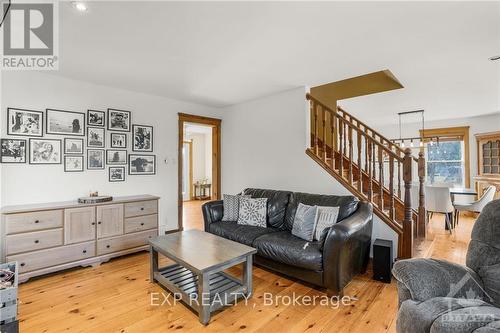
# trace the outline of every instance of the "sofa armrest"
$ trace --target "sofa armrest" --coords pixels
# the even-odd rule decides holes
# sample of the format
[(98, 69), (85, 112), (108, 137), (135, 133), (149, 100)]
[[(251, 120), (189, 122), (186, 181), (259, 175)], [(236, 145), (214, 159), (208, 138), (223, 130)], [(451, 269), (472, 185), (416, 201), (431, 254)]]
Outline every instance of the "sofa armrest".
[(324, 281), (325, 286), (333, 293), (341, 294), (343, 289), (350, 281), (354, 275), (365, 271), (369, 258), (373, 220), (373, 209), (371, 204), (366, 202), (360, 202), (357, 211), (352, 215), (331, 227), (326, 237), (323, 247), (323, 259)]
[(485, 298), (482, 281), (476, 273), (467, 267), (442, 260), (434, 259), (413, 258), (405, 260), (397, 261), (394, 265), (392, 272), (398, 283), (398, 287), (403, 291), (399, 293), (400, 299), (400, 304), (404, 301), (409, 298), (416, 301), (424, 301), (432, 298), (439, 297), (468, 298), (474, 297)]
[(223, 217), (223, 202), (222, 200), (219, 200), (215, 201), (211, 201), (202, 205), (202, 210), (204, 221), (204, 230), (208, 232), (209, 227), (208, 229), (210, 223), (221, 221)]

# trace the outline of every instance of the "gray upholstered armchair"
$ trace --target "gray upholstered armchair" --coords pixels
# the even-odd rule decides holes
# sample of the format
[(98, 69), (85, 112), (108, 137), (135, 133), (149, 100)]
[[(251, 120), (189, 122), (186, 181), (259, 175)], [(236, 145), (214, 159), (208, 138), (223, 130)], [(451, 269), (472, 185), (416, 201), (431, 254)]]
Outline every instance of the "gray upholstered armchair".
[(393, 275), (397, 279), (399, 300), (399, 309), (397, 323), (397, 332), (402, 333), (447, 332), (451, 333), (472, 332), (481, 333), (500, 332), (500, 200), (495, 200), (486, 206), (473, 227), (472, 233), (466, 260), (466, 266), (457, 265), (446, 261), (434, 259), (410, 259), (396, 262), (393, 269)]

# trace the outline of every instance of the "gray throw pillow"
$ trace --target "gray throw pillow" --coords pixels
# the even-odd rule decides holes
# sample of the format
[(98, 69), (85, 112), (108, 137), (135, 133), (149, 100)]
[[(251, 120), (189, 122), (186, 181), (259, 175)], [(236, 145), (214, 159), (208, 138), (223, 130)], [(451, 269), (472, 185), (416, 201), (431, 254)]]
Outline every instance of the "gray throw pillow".
[(253, 198), (239, 197), (239, 214), (238, 218), (237, 223), (243, 225), (248, 225), (262, 227), (266, 228), (267, 204), (267, 198), (259, 198), (251, 199)]
[[(223, 194), (223, 216), (222, 221), (237, 221), (239, 216), (239, 198), (243, 196), (239, 195), (233, 195)], [(245, 195), (242, 197), (251, 197), (246, 195)]]
[(337, 221), (338, 216), (340, 208), (338, 207), (333, 207), (317, 206), (318, 214), (315, 234), (314, 235), (314, 239), (319, 241), (323, 241), (326, 236), (326, 230), (334, 225)]
[(317, 220), (317, 206), (313, 206), (305, 205), (299, 202), (294, 219), (292, 230), (292, 234), (298, 237), (307, 241), (313, 241)]

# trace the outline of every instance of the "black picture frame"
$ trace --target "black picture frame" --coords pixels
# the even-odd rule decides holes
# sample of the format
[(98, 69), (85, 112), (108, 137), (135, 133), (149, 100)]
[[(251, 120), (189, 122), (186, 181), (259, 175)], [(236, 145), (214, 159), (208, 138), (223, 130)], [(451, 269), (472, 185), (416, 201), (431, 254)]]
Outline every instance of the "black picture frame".
[[(83, 112), (70, 111), (64, 110), (46, 108), (46, 121), (45, 125), (46, 129), (46, 134), (56, 135), (77, 136), (85, 136), (86, 123), (85, 122), (86, 114)], [(51, 113), (55, 114), (60, 113), (65, 113), (74, 114), (78, 115), (83, 118), (81, 122), (81, 128), (80, 126), (81, 131), (77, 134), (74, 134), (74, 132), (59, 132), (51, 130), (50, 125), (50, 119), (51, 119), (50, 115)]]
[[(127, 147), (127, 133), (123, 132), (117, 132), (119, 133), (111, 132), (110, 133), (110, 147), (113, 148), (122, 148), (126, 149)], [(115, 136), (118, 135), (123, 136), (124, 140), (124, 145), (114, 145), (113, 135), (114, 136)]]
[[(7, 138), (2, 138), (4, 139), (0, 139), (0, 163), (19, 164), (25, 164), (27, 155), (28, 147), (27, 140), (23, 139)], [(23, 161), (8, 161), (3, 158), (8, 157), (12, 157), (6, 155), (4, 149), (4, 143), (9, 141), (16, 141), (23, 142), (24, 144), (24, 152), (22, 157)]]
[[(64, 154), (73, 155), (80, 155), (84, 154), (84, 139), (82, 138), (64, 138)], [(81, 142), (81, 150), (77, 152), (68, 151), (67, 148), (67, 142), (69, 141), (77, 141)]]
[[(130, 132), (132, 123), (131, 120), (131, 111), (122, 110), (118, 109), (108, 108), (107, 111), (107, 128), (109, 131), (124, 132)], [(113, 117), (110, 115), (114, 112), (118, 113), (127, 114), (128, 116), (127, 125), (127, 129), (121, 129), (118, 127), (112, 125)]]
[[(64, 172), (83, 172), (84, 170), (84, 156), (82, 155), (65, 155), (64, 158)], [(77, 158), (81, 159), (81, 170), (68, 170), (67, 167), (67, 163), (66, 165), (67, 158)]]
[[(62, 140), (60, 139), (30, 138), (29, 141), (29, 164), (34, 165), (55, 165), (62, 164)], [(33, 154), (34, 142), (36, 141), (56, 142), (58, 144), (59, 148), (59, 154), (57, 162), (36, 162), (35, 163)]]
[[(128, 157), (127, 150), (125, 149), (107, 149), (106, 152), (106, 164), (110, 166), (111, 165), (127, 165), (128, 161)], [(120, 152), (125, 153), (125, 158), (124, 162), (118, 162), (120, 163), (114, 162), (110, 162), (108, 159), (109, 156), (107, 155), (111, 152)]]
[[(105, 127), (106, 125), (105, 117), (106, 113), (105, 111), (96, 110), (92, 109), (88, 109), (87, 112), (87, 124), (88, 126), (101, 127)], [(101, 124), (97, 123), (93, 123), (91, 122), (93, 117), (91, 117), (91, 113), (94, 113), (101, 114), (102, 118), (102, 122)]]
[[(94, 127), (88, 126), (87, 129), (87, 147), (98, 148), (105, 148), (106, 135), (104, 127)], [(102, 131), (102, 143), (101, 145), (97, 145), (91, 144), (91, 137), (90, 132), (91, 130), (100, 131)]]
[[(132, 124), (132, 151), (137, 152), (153, 152), (153, 143), (154, 139), (153, 126), (147, 125)], [(150, 141), (150, 148), (144, 149), (142, 149), (136, 148), (136, 128), (146, 128), (150, 129), (151, 136)]]
[[(129, 154), (128, 157), (128, 174), (131, 175), (156, 175), (156, 155), (144, 154)], [(131, 164), (134, 157), (142, 157), (140, 156), (147, 157), (152, 157), (153, 159), (153, 171), (151, 172), (137, 172), (133, 173), (132, 170), (133, 169)]]
[[(87, 149), (87, 170), (104, 170), (105, 168), (105, 158), (106, 158), (104, 149)], [(102, 165), (101, 167), (97, 167), (91, 166), (90, 165), (91, 152), (95, 152), (97, 151), (98, 153), (99, 151), (102, 156)]]
[[(41, 137), (43, 137), (44, 129), (44, 112), (40, 111), (25, 109), (9, 107), (7, 109), (7, 135), (18, 136)], [(17, 111), (24, 113), (32, 113), (37, 114), (40, 116), (39, 125), (39, 131), (36, 132), (38, 133), (29, 133), (13, 132), (11, 126), (10, 116), (12, 112), (14, 112)]]
[[(126, 174), (125, 167), (123, 166), (112, 166), (114, 167), (109, 167), (109, 174), (108, 176), (109, 182), (124, 182), (126, 178)], [(112, 169), (121, 169), (122, 171), (123, 179), (117, 180), (113, 180), (111, 177), (112, 173)]]

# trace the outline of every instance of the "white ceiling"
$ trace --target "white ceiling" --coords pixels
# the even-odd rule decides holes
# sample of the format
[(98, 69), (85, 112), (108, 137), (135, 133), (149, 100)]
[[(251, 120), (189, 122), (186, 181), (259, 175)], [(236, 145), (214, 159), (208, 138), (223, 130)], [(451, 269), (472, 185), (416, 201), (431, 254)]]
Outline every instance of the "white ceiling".
[(390, 69), (404, 85), (405, 89), (341, 102), (352, 113), (373, 115), (374, 122), (393, 121), (395, 112), (425, 107), (428, 120), (500, 112), (500, 61), (492, 62), (487, 59), (500, 53), (500, 2), (386, 2), (382, 3), (310, 2), (232, 2), (88, 2), (89, 10), (86, 14), (77, 13), (69, 3), (60, 3), (60, 70), (57, 75), (214, 106), (225, 106), (253, 99), (300, 86), (313, 86), (384, 69)]

